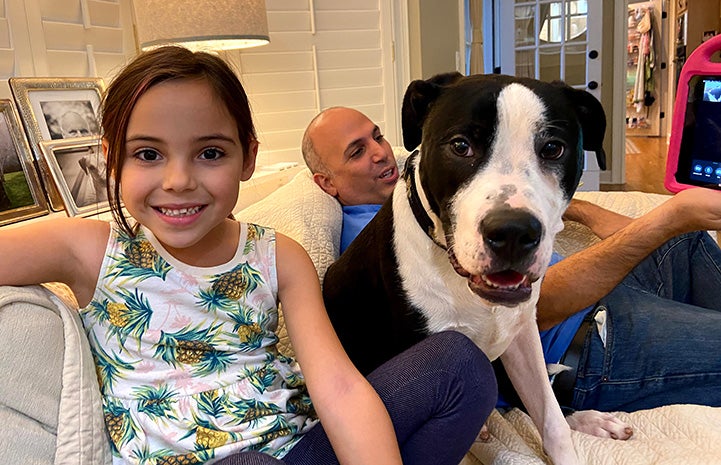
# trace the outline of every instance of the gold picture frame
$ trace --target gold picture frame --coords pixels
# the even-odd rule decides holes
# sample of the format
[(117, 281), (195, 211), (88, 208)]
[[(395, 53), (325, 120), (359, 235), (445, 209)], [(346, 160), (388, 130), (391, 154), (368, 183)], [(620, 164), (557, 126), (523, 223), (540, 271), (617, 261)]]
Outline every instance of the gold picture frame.
[(100, 104), (105, 87), (104, 81), (100, 78), (32, 78), (10, 77), (9, 83), (29, 144), (37, 162), (41, 180), (45, 185), (50, 208), (55, 211), (62, 211), (64, 204), (61, 194), (52, 181), (52, 175), (41, 150), (41, 143), (45, 141), (86, 137), (100, 137), (100, 126), (98, 118)]
[(30, 149), (13, 102), (8, 99), (0, 99), (0, 226), (48, 214), (49, 210), (45, 198), (45, 194), (36, 171), (33, 155)]
[(85, 216), (101, 213), (110, 209), (106, 189), (106, 178), (105, 159), (100, 138), (95, 136), (88, 136), (76, 138), (44, 141), (40, 142), (41, 151), (59, 193), (68, 216)]

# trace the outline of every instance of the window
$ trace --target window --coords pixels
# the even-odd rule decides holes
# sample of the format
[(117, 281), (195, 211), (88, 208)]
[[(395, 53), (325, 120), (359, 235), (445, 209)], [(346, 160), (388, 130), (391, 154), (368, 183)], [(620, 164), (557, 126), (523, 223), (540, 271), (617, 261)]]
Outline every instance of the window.
[[(579, 37), (585, 33), (587, 28), (587, 0), (579, 0), (577, 1), (553, 2), (547, 5), (542, 6), (542, 9), (547, 11), (540, 30), (539, 39), (544, 42), (557, 43), (570, 41)], [(564, 8), (566, 11), (564, 15)]]

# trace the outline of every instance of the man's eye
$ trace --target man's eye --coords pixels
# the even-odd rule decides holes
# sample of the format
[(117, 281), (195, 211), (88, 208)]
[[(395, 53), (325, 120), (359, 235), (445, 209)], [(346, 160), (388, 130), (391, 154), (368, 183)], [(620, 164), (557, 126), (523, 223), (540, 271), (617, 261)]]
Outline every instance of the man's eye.
[(149, 149), (143, 149), (135, 152), (134, 156), (139, 159), (143, 161), (155, 161), (159, 159), (160, 155), (155, 150)]
[(220, 149), (214, 148), (209, 148), (204, 150), (201, 154), (201, 158), (207, 160), (215, 160), (221, 158), (224, 154)]
[(376, 142), (382, 142), (384, 138), (384, 136), (383, 134), (379, 134), (374, 138)]
[(350, 153), (350, 158), (356, 158), (362, 155), (364, 151), (364, 148), (360, 147)]

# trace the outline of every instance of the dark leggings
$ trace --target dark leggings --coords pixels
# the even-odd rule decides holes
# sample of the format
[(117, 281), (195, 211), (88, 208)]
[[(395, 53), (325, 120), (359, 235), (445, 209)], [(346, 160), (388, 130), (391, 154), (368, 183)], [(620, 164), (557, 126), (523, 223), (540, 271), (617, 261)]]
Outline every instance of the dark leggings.
[[(497, 397), (496, 381), (489, 360), (468, 338), (456, 332), (449, 331), (432, 335), (373, 371), (368, 378), (386, 406), (394, 425), (404, 464), (457, 465), (469, 449), (495, 404)], [(247, 452), (234, 455), (220, 461), (217, 465), (311, 465), (339, 464), (321, 424), (317, 424), (285, 456), (282, 461), (256, 452)]]

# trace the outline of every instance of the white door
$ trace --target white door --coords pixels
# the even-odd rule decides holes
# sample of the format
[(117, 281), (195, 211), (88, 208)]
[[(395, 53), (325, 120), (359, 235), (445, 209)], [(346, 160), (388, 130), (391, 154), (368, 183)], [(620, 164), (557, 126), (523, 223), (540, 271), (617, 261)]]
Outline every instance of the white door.
[[(571, 0), (551, 1), (545, 0), (525, 1), (493, 0), (493, 15), (495, 26), (493, 32), (494, 56), (494, 72), (504, 74), (528, 77), (546, 81), (561, 80), (574, 87), (587, 90), (600, 100), (601, 96), (601, 69), (603, 58), (601, 52), (603, 0)], [(587, 154), (581, 190), (599, 190), (599, 170), (594, 154)], [(613, 63), (610, 56), (608, 63)]]

